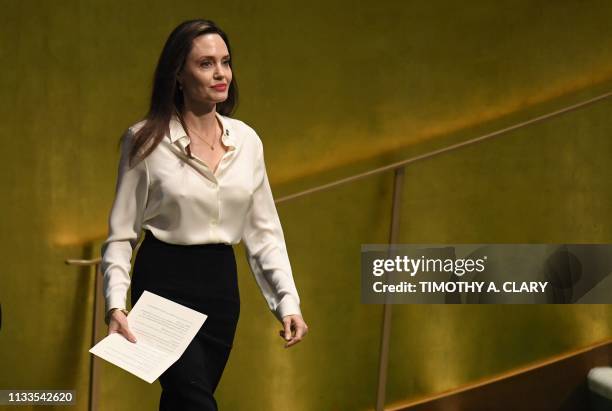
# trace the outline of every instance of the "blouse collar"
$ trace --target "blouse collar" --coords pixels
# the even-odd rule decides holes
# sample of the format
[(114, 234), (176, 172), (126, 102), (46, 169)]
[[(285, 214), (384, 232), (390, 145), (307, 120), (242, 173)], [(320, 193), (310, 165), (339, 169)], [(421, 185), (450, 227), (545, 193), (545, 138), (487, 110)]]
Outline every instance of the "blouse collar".
[[(169, 137), (172, 143), (175, 143), (179, 145), (185, 150), (190, 141), (189, 137), (185, 131), (177, 115), (173, 114), (169, 123)], [(237, 142), (235, 138), (236, 137), (232, 131), (228, 123), (227, 117), (223, 116), (215, 111), (215, 115), (222, 126), (223, 131), (222, 136), (222, 140), (224, 145), (229, 147), (229, 150), (235, 150), (237, 147)]]

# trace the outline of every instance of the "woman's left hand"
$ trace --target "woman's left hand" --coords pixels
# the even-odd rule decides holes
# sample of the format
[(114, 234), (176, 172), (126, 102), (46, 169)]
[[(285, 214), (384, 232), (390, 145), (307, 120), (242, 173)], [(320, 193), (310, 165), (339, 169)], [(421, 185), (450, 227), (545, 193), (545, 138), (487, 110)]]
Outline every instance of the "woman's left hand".
[(287, 348), (300, 342), (307, 333), (308, 331), (308, 326), (304, 321), (301, 315), (294, 314), (283, 317), (282, 321), (284, 326), (284, 330), (279, 331), (280, 336), (286, 340), (287, 342), (284, 347)]

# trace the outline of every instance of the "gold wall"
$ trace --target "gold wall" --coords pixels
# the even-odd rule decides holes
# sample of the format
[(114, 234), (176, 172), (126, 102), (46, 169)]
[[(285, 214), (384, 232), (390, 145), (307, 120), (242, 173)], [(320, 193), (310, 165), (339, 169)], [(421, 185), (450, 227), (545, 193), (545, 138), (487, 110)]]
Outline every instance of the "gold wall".
[[(612, 90), (612, 4), (596, 1), (435, 1), (266, 3), (184, 1), (174, 4), (158, 1), (1, 1), (0, 21), (0, 138), (4, 155), (1, 247), (4, 251), (0, 290), (3, 318), (0, 334), (0, 389), (77, 389), (78, 410), (86, 410), (93, 283), (91, 272), (63, 264), (65, 259), (98, 257), (113, 197), (120, 133), (145, 113), (153, 69), (170, 29), (185, 19), (200, 17), (216, 20), (230, 35), (242, 100), (235, 117), (252, 124), (264, 141), (268, 170), (276, 197), (496, 130)], [(222, 410), (362, 410), (374, 408), (382, 307), (360, 304), (359, 245), (388, 241), (392, 180), (391, 173), (365, 179), (278, 206), (306, 321), (312, 330), (305, 341), (288, 350), (282, 348), (278, 324), (268, 311), (238, 246), (242, 308), (236, 343), (216, 396)], [(611, 101), (605, 101), (481, 144), (412, 165), (406, 170), (401, 242), (612, 242)], [(482, 306), (394, 306), (387, 400), (388, 404), (445, 390), (612, 336), (612, 312), (608, 305), (560, 306)], [(103, 361), (101, 410), (156, 409), (160, 390)]]

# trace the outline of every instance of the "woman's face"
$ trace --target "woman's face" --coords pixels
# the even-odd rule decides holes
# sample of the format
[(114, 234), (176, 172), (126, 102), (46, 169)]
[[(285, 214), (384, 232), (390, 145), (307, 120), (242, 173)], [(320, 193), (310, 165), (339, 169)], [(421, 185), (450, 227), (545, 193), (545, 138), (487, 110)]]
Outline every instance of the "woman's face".
[(225, 101), (228, 96), (229, 85), (232, 79), (232, 72), (229, 64), (230, 56), (225, 43), (219, 34), (210, 33), (196, 37), (193, 41), (192, 49), (186, 60), (183, 68), (178, 76), (178, 80), (181, 85), (186, 104), (196, 105), (203, 104), (207, 105), (219, 103)]

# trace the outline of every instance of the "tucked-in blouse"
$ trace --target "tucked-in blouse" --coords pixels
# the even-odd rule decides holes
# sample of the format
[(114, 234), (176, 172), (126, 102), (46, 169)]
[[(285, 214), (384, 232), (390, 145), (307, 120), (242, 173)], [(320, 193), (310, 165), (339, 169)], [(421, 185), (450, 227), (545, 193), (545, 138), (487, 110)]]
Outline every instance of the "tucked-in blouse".
[(144, 125), (144, 120), (129, 127), (121, 138), (121, 150), (115, 196), (108, 222), (109, 234), (101, 249), (102, 256), (101, 269), (104, 276), (103, 287), (107, 312), (113, 308), (125, 309), (130, 277), (132, 253), (140, 238), (142, 229), (150, 230), (156, 238), (169, 243), (186, 245), (212, 243), (238, 244), (242, 239), (249, 265), (257, 283), (270, 309), (278, 319), (291, 314), (300, 314), (300, 301), (294, 281), (281, 225), (274, 202), (264, 162), (263, 144), (255, 131), (242, 121), (215, 113), (223, 128), (222, 141), (228, 147), (214, 172), (196, 156), (191, 156), (187, 147), (190, 140), (177, 117), (171, 119), (167, 134), (150, 155), (131, 167), (127, 163), (134, 133)]

